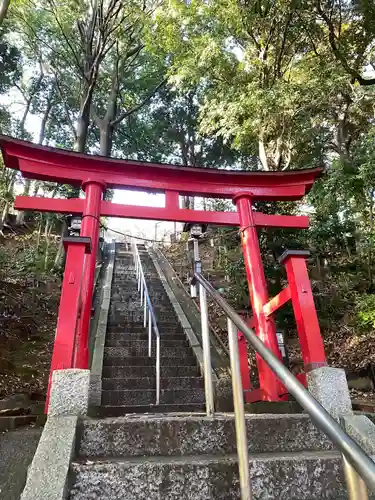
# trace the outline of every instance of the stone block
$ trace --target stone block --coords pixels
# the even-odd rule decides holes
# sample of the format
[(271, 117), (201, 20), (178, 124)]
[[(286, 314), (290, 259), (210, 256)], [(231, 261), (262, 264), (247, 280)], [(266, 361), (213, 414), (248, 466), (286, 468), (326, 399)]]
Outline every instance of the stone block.
[(21, 496), (21, 500), (66, 500), (68, 497), (68, 476), (70, 465), (75, 447), (75, 440), (78, 417), (74, 416), (48, 417), (28, 474), (25, 487)]
[(88, 406), (90, 379), (90, 370), (68, 369), (66, 370), (54, 370), (52, 377), (52, 383), (49, 408), (48, 413), (49, 416), (73, 415), (86, 415), (88, 410)]
[[(219, 456), (236, 454), (236, 440), (234, 414), (216, 414), (214, 418), (194, 415), (171, 415), (151, 418), (147, 415), (131, 416), (114, 419), (97, 420), (91, 419), (80, 420), (78, 426), (81, 439), (77, 450), (80, 458), (114, 458), (164, 456)], [(328, 438), (314, 426), (308, 415), (246, 415), (246, 422), (249, 453), (279, 453), (324, 451), (332, 449), (332, 445)]]
[(342, 423), (345, 430), (361, 447), (367, 454), (374, 456), (375, 454), (375, 426), (373, 422), (368, 418), (364, 415), (347, 415), (342, 418)]
[(344, 370), (330, 367), (322, 367), (311, 371), (307, 375), (308, 388), (312, 396), (337, 420), (339, 420), (340, 415), (352, 414), (352, 408), (348, 386)]
[[(238, 474), (238, 465), (235, 458), (229, 457), (191, 457), (186, 457), (182, 460), (169, 459), (149, 460), (103, 462), (73, 463), (74, 481), (69, 500), (103, 499), (108, 498), (115, 500), (174, 500), (178, 499), (191, 500), (234, 500), (240, 498)], [(342, 481), (341, 466), (342, 459), (337, 453), (324, 452), (319, 454), (302, 453), (277, 456), (250, 456), (250, 471), (252, 487), (252, 499), (257, 500), (310, 500), (314, 499), (339, 500), (347, 499), (346, 489)]]

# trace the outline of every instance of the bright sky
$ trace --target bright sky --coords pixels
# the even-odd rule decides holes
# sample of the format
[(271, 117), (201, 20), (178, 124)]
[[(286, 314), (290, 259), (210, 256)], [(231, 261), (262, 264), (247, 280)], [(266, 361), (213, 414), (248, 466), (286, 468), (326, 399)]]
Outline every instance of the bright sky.
[[(156, 221), (150, 221), (134, 219), (110, 218), (109, 220), (108, 226), (114, 229), (138, 236), (154, 239), (156, 230), (157, 239), (161, 239), (167, 234), (171, 234), (174, 230), (174, 223), (170, 222)], [(155, 194), (145, 193), (123, 190), (115, 190), (113, 202), (124, 204), (128, 204), (140, 206), (150, 206), (161, 207), (165, 206), (165, 196), (162, 194)], [(177, 231), (181, 230), (181, 224), (177, 223)], [(114, 233), (109, 232), (109, 236)]]
[[(159, 222), (133, 219), (115, 218), (108, 218), (108, 227), (137, 236), (150, 238), (154, 238), (155, 234), (155, 225), (156, 223), (157, 239), (159, 239), (174, 232), (174, 223), (170, 222)], [(115, 190), (113, 202), (141, 206), (148, 206), (163, 207), (165, 203), (165, 199), (164, 195), (120, 190)], [(20, 94), (16, 92), (12, 92), (12, 94), (1, 96), (0, 103), (10, 107), (10, 112), (21, 119), (24, 108)], [(41, 120), (39, 116), (29, 114), (26, 123), (26, 128), (36, 141), (39, 134)], [(117, 237), (114, 233), (109, 232), (108, 237)], [(177, 231), (181, 230), (182, 225), (177, 223)], [(22, 189), (20, 185), (16, 192)]]

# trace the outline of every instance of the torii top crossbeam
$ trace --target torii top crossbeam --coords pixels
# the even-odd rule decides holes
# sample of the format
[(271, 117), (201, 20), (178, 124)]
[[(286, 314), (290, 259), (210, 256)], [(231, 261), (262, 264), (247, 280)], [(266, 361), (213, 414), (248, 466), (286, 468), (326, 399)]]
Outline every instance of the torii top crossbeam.
[[(222, 170), (108, 158), (77, 153), (60, 149), (37, 145), (5, 136), (0, 136), (0, 144), (6, 166), (20, 170), (25, 177), (80, 186), (89, 181), (97, 181), (109, 188), (130, 189), (151, 192), (164, 192), (166, 196), (166, 208), (160, 208), (123, 205), (106, 202), (101, 202), (101, 215), (110, 216), (191, 222), (203, 222), (227, 225), (238, 225), (239, 221), (237, 213), (225, 212), (194, 211), (179, 209), (178, 195), (224, 198), (231, 199), (240, 193), (250, 196), (253, 200), (274, 201), (299, 200), (309, 191), (315, 180), (322, 172), (321, 168), (278, 172)], [(83, 213), (84, 200), (79, 199), (64, 200), (43, 198), (17, 197), (15, 205), (16, 209), (48, 211), (77, 214)], [(307, 227), (308, 222), (306, 217), (269, 216), (255, 212), (258, 225), (280, 227)]]

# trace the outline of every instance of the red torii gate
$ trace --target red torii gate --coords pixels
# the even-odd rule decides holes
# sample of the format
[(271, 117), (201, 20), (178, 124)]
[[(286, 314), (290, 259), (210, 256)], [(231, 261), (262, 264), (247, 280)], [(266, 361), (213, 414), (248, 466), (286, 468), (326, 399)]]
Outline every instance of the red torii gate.
[[(305, 262), (306, 255), (289, 253), (285, 259), (289, 284), (277, 297), (269, 300), (256, 227), (308, 228), (308, 216), (267, 215), (253, 210), (253, 201), (282, 201), (299, 200), (310, 190), (316, 178), (322, 174), (322, 169), (316, 169), (276, 172), (220, 170), (117, 159), (93, 156), (37, 145), (0, 135), (0, 144), (6, 166), (21, 171), (24, 177), (81, 186), (85, 193), (85, 199), (54, 199), (39, 197), (17, 196), (14, 207), (18, 210), (53, 212), (82, 215), (81, 239), (67, 239), (69, 249), (63, 283), (51, 370), (74, 367), (88, 369), (88, 339), (97, 249), (99, 236), (100, 216), (109, 216), (141, 219), (206, 223), (218, 225), (241, 226), (242, 244), (256, 332), (273, 354), (281, 357), (277, 341), (275, 323), (271, 314), (291, 298), (293, 305), (306, 369), (310, 370), (326, 363), (323, 345), (318, 324)], [(145, 207), (119, 204), (103, 201), (103, 193), (106, 188), (139, 190), (144, 192), (165, 193), (165, 207)], [(179, 208), (179, 196), (194, 196), (232, 199), (237, 208), (237, 212), (202, 211)], [(274, 374), (262, 360), (258, 359), (260, 386), (257, 398), (276, 402), (283, 391)]]

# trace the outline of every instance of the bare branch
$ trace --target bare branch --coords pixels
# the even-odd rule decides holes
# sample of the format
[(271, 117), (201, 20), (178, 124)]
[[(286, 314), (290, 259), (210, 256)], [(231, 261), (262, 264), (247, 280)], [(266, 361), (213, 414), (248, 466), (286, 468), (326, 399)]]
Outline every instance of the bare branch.
[(53, 0), (49, 0), (52, 5), (51, 10), (51, 11), (56, 22), (66, 43), (68, 46), (72, 54), (76, 64), (78, 68), (82, 69), (82, 63), (80, 60), (78, 55), (70, 41), (58, 17), (54, 8), (54, 4)]
[(164, 79), (164, 80), (160, 82), (147, 97), (138, 104), (129, 110), (122, 113), (114, 120), (111, 123), (112, 126), (115, 126), (125, 119), (125, 118), (138, 111), (146, 104), (151, 100), (151, 99), (157, 92), (167, 81), (167, 79)]
[(67, 105), (66, 101), (61, 88), (57, 74), (55, 74), (56, 87), (60, 96), (64, 109), (68, 123), (69, 126), (72, 132), (74, 140), (78, 139), (77, 138), (77, 133), (70, 115), (70, 111), (68, 106)]
[(375, 85), (375, 78), (366, 79), (355, 69), (351, 67), (346, 59), (340, 50), (337, 44), (338, 40), (335, 33), (335, 27), (331, 17), (326, 14), (321, 5), (320, 0), (317, 0), (316, 4), (316, 8), (318, 13), (321, 17), (325, 23), (328, 29), (328, 36), (330, 45), (334, 56), (341, 64), (346, 72), (352, 77), (353, 81), (357, 81), (360, 85), (365, 86)]

